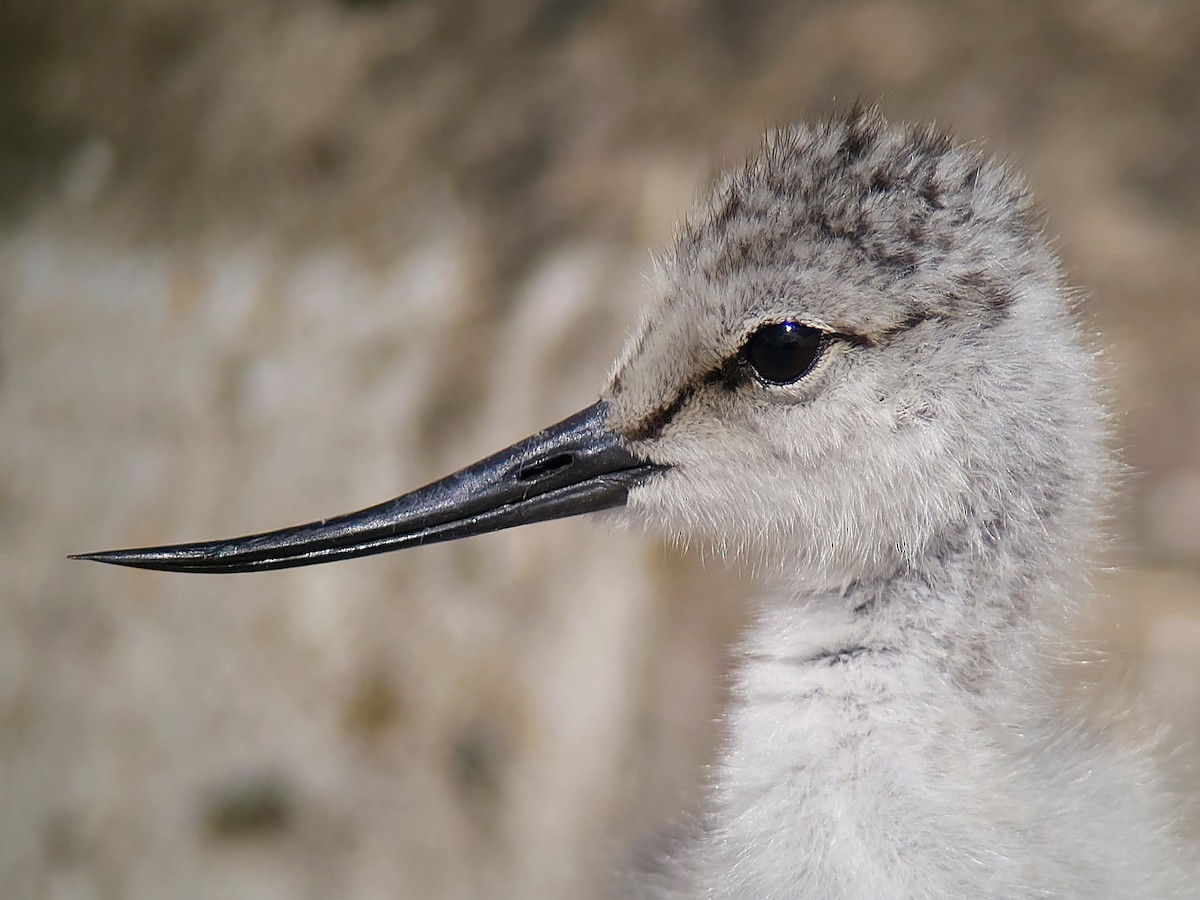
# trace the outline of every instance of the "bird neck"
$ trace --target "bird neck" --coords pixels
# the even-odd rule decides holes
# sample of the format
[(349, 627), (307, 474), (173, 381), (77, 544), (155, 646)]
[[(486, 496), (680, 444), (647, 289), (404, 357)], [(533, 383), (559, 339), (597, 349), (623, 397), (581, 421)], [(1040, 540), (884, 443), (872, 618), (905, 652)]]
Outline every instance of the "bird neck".
[(1012, 699), (1016, 691), (1027, 704), (1044, 683), (1043, 675), (1052, 662), (1077, 598), (1086, 592), (1077, 550), (1064, 540), (1051, 547), (1030, 547), (1013, 538), (944, 545), (922, 559), (899, 566), (886, 577), (857, 581), (841, 588), (814, 590), (779, 579), (765, 595), (746, 645), (749, 678), (757, 677), (757, 663), (785, 661), (801, 670), (805, 660), (812, 666), (838, 667), (859, 656), (865, 665), (925, 672), (934, 683), (980, 698), (993, 694)]
[(905, 873), (947, 879), (1006, 862), (996, 851), (1003, 840), (976, 810), (1004, 820), (1011, 800), (1014, 822), (1023, 817), (1012, 761), (1019, 757), (1027, 726), (1045, 711), (1045, 645), (1055, 632), (1054, 617), (1041, 611), (1062, 602), (1064, 574), (1012, 547), (992, 546), (987, 556), (976, 548), (943, 554), (875, 583), (860, 583), (843, 590), (812, 593), (778, 584), (746, 641), (730, 722), (731, 732), (716, 790), (713, 826), (721, 851), (713, 857), (726, 870), (711, 875), (729, 886), (729, 896), (906, 896)]

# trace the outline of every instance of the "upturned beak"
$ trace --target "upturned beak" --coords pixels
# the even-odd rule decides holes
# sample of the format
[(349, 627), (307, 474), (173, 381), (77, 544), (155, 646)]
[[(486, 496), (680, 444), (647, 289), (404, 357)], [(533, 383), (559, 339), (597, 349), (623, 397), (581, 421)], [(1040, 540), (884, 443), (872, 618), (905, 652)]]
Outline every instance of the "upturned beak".
[(566, 517), (625, 505), (630, 489), (665, 467), (633, 455), (621, 434), (606, 428), (607, 407), (602, 401), (510, 447), (438, 481), (387, 502), (352, 513), (299, 526), (226, 540), (81, 554), (70, 557), (140, 568), (179, 572), (228, 573), (281, 569), (356, 557), (461, 538), (540, 521)]

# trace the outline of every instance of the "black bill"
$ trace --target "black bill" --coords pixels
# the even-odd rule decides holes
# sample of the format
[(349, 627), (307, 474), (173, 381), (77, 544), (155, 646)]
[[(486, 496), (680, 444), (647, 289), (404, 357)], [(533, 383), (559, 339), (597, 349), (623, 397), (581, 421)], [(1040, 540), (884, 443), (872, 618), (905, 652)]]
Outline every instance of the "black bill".
[(662, 468), (630, 453), (622, 437), (604, 426), (608, 407), (600, 401), (573, 416), (450, 476), (390, 501), (360, 511), (299, 526), (227, 540), (82, 554), (71, 557), (149, 569), (184, 572), (229, 573), (287, 568), (361, 556), (491, 532), (523, 524), (576, 515), (624, 505), (630, 488)]

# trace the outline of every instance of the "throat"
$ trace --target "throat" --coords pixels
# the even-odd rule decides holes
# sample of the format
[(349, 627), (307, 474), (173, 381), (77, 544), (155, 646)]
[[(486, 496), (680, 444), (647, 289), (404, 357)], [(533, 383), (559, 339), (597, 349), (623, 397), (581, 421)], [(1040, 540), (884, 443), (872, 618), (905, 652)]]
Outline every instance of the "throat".
[(743, 647), (746, 666), (746, 690), (750, 692), (765, 667), (784, 666), (800, 678), (805, 670), (822, 682), (841, 673), (855, 679), (869, 672), (908, 672), (908, 677), (927, 680), (932, 688), (961, 692), (981, 702), (1014, 703), (1019, 708), (1037, 706), (1072, 609), (1087, 588), (1053, 561), (998, 542), (983, 552), (978, 548), (945, 550), (881, 579), (853, 583), (845, 587), (813, 590), (780, 580), (760, 600), (759, 613)]
[[(1021, 756), (1030, 696), (1013, 701), (1013, 682), (1006, 681), (998, 648), (975, 643), (968, 612), (983, 602), (962, 596), (958, 616), (945, 596), (940, 608), (928, 585), (899, 581), (885, 590), (771, 598), (745, 643), (728, 723), (728, 742), (717, 776), (709, 839), (719, 866), (738, 873), (737, 897), (832, 896), (910, 896), (897, 860), (925, 857), (932, 868), (951, 855), (965, 874), (993, 855), (985, 833), (976, 840), (963, 833), (963, 812), (1007, 799), (1019, 777), (1011, 762)], [(1024, 627), (1009, 615), (1008, 630)], [(821, 850), (833, 846), (845, 852), (830, 855)], [(944, 835), (958, 835), (950, 849)]]

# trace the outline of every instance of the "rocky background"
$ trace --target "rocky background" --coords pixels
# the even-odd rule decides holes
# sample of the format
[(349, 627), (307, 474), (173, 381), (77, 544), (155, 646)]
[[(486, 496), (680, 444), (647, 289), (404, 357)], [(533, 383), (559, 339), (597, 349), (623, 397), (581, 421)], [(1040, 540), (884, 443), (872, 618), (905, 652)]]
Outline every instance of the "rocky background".
[[(860, 0), (782, 4), (760, 0), (272, 0), (0, 0), (0, 896), (7, 898), (597, 898), (613, 872), (651, 857), (695, 798), (717, 739), (729, 645), (746, 617), (750, 579), (583, 519), (328, 567), (222, 579), (136, 573), (64, 561), (67, 552), (243, 533), (363, 506), (438, 476), (591, 402), (636, 310), (648, 261), (710, 173), (754, 146), (762, 128), (877, 99), (893, 119), (937, 119), (1028, 173), (1105, 355), (1126, 476), (1086, 637), (1096, 664), (1064, 670), (1093, 715), (1120, 728), (1130, 709), (1171, 724), (1180, 739), (1200, 738), (1200, 176), (1200, 6), (1180, 0), (1098, 0), (1068, 4)], [(1192, 788), (1197, 750), (1183, 749), (1170, 762)]]

